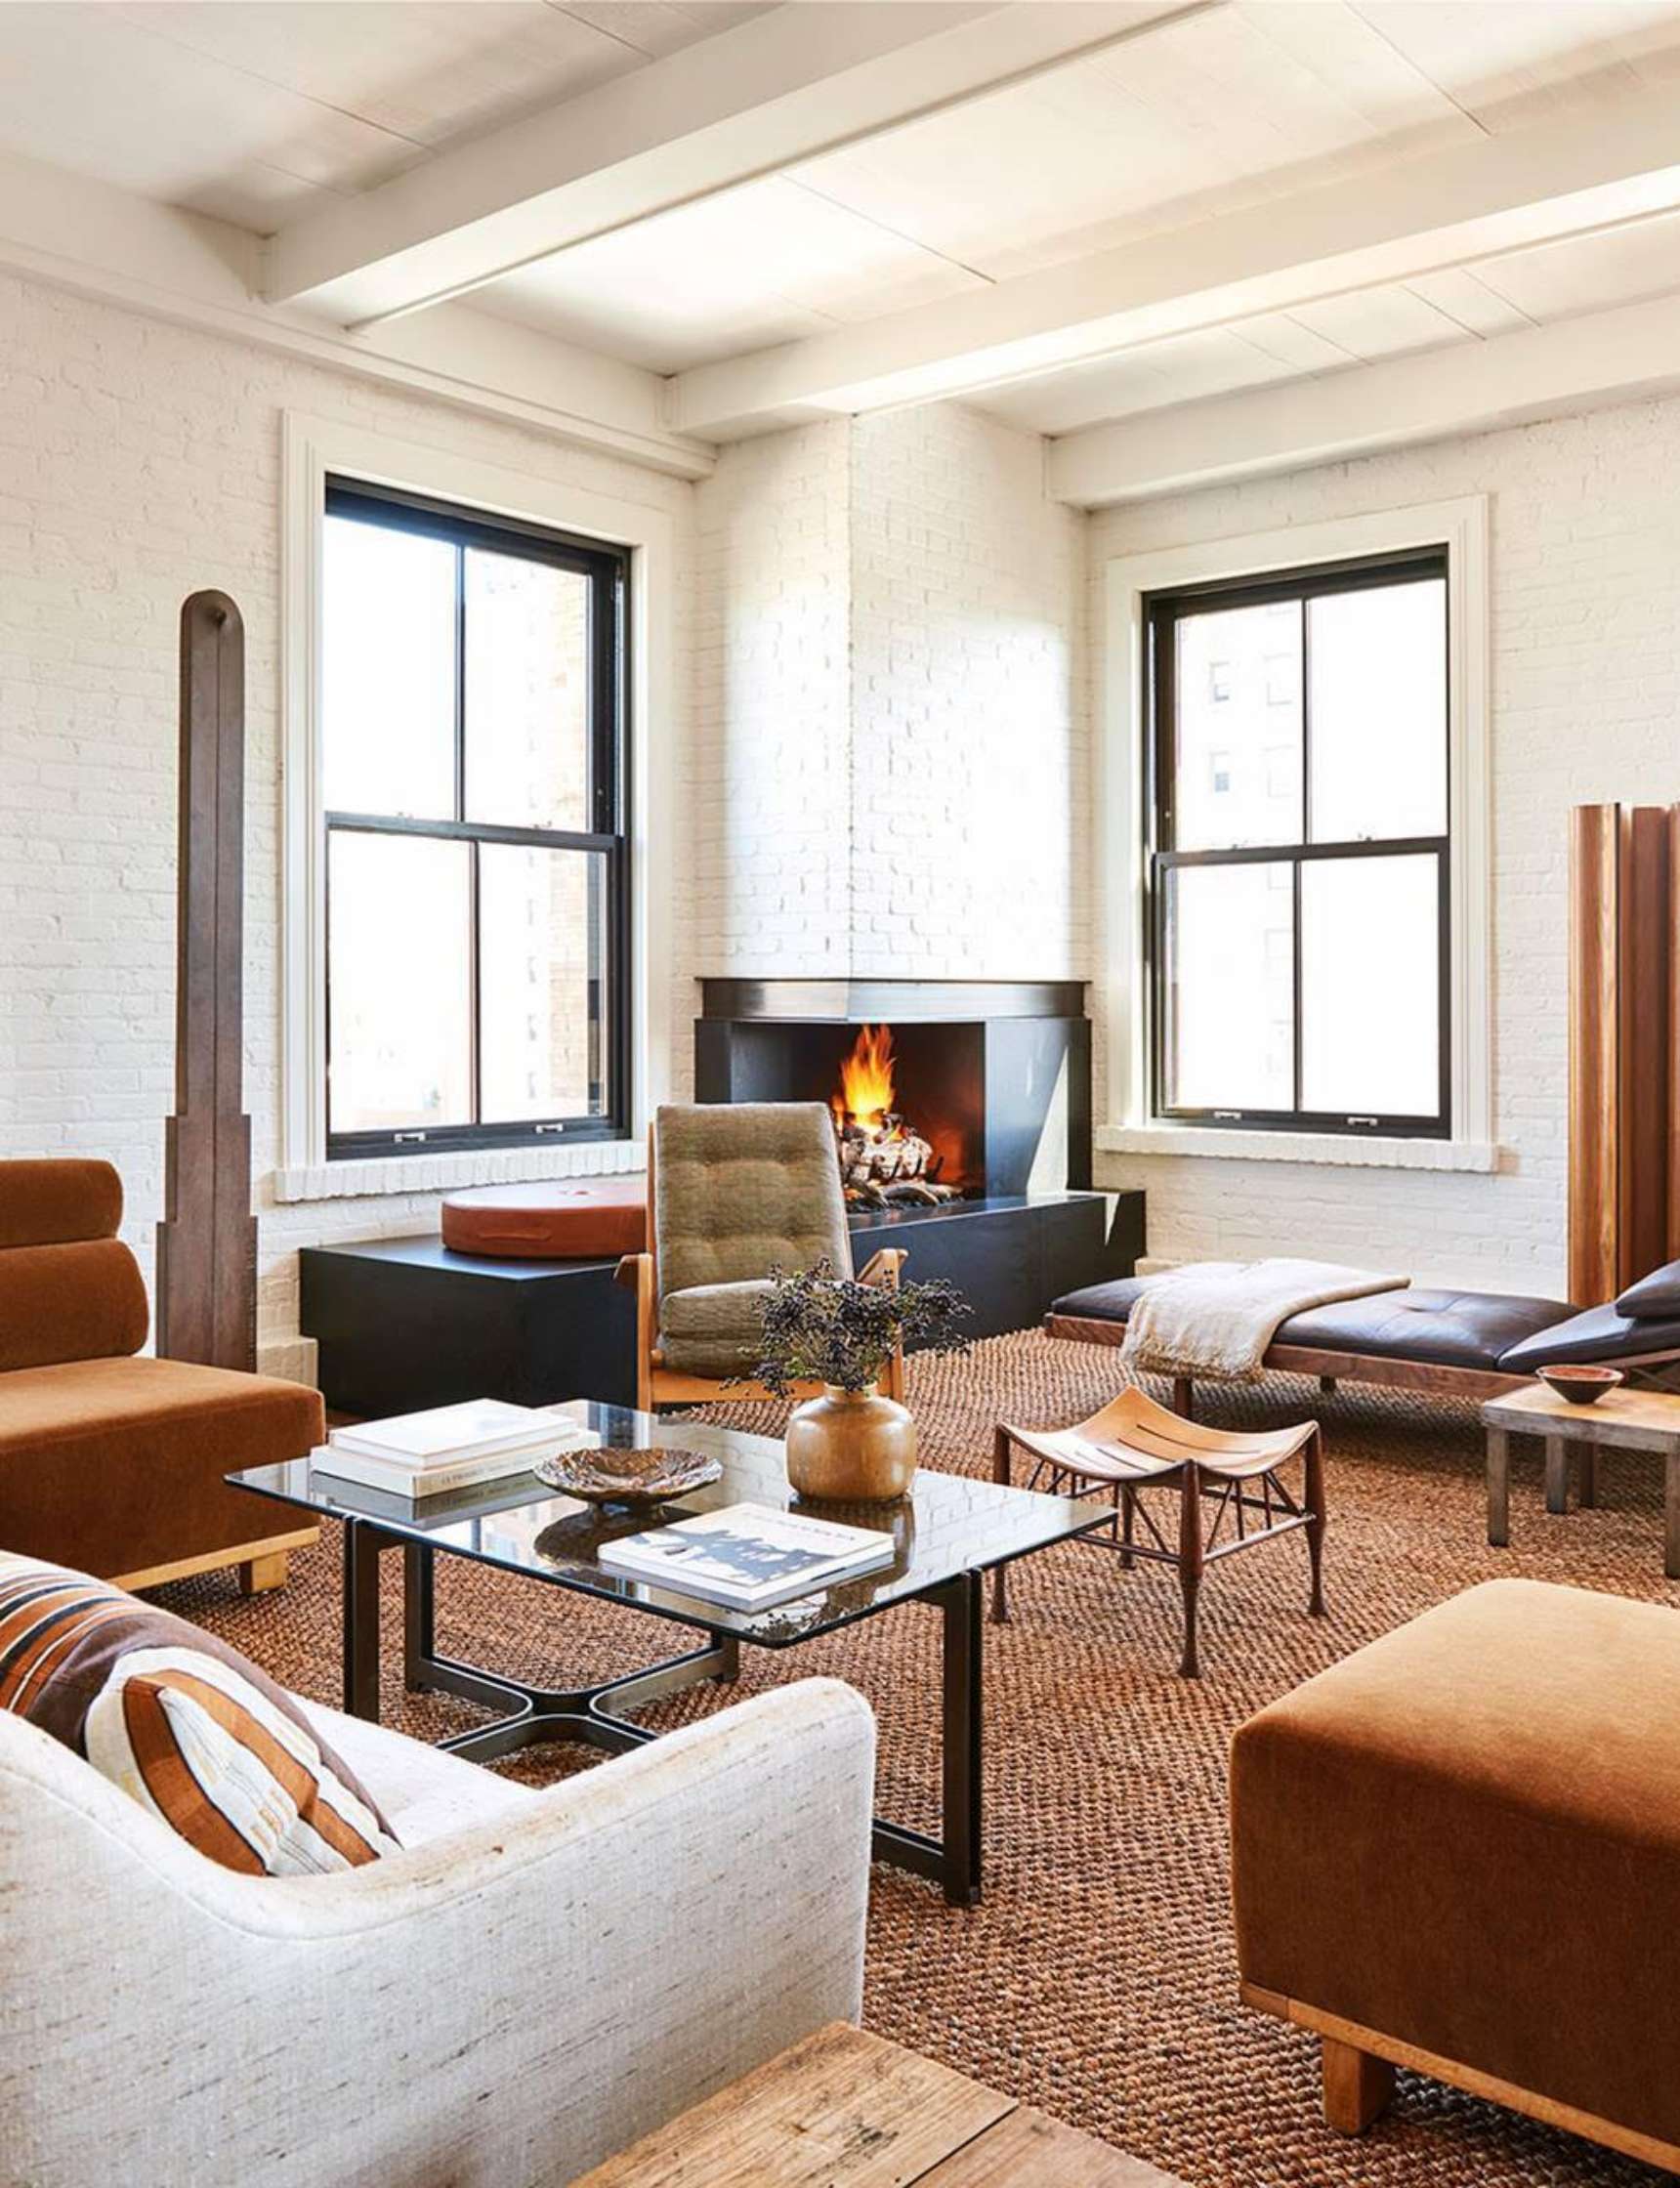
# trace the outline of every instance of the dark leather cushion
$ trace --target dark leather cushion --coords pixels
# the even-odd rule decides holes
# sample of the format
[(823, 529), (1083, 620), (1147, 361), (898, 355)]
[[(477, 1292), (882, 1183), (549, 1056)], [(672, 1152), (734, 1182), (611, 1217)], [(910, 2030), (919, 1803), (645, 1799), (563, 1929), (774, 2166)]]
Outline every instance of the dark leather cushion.
[(1530, 1296), (1407, 1288), (1308, 1310), (1289, 1319), (1277, 1331), (1278, 1344), (1403, 1360), (1427, 1365), (1481, 1370), (1499, 1368), (1507, 1347), (1570, 1318), (1569, 1303)]
[[(1276, 1332), (1277, 1344), (1482, 1370), (1502, 1368), (1507, 1348), (1571, 1319), (1569, 1303), (1527, 1296), (1407, 1288), (1307, 1310), (1285, 1321)], [(1055, 1315), (1123, 1324), (1149, 1280), (1133, 1278), (1088, 1287), (1056, 1300), (1051, 1311)]]
[(1680, 1314), (1666, 1320), (1629, 1317), (1618, 1312), (1615, 1304), (1586, 1310), (1558, 1325), (1513, 1345), (1498, 1362), (1501, 1371), (1517, 1374), (1534, 1373), (1542, 1366), (1580, 1364), (1614, 1364), (1619, 1360), (1680, 1350)]
[(1616, 1311), (1621, 1316), (1649, 1320), (1680, 1320), (1680, 1261), (1673, 1261), (1648, 1274), (1618, 1294), (1614, 1303)]
[(1129, 1278), (1087, 1286), (1057, 1298), (1049, 1309), (1053, 1316), (1112, 1322), (1122, 1325), (1127, 1321), (1133, 1303), (1151, 1279)]

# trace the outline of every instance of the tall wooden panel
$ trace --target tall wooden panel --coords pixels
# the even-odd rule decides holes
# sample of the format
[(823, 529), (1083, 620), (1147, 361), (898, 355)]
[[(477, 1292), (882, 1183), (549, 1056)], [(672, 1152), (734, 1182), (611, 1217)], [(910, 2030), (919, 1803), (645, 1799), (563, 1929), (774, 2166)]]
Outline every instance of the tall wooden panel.
[(1662, 1264), (1673, 1253), (1668, 1231), (1670, 1120), (1674, 1106), (1670, 1057), (1669, 997), (1674, 940), (1670, 912), (1670, 808), (1623, 808), (1620, 837), (1620, 877), (1617, 895), (1620, 964), (1618, 982), (1619, 1205), (1617, 1231), (1617, 1290)]
[(1619, 1197), (1617, 1079), (1619, 1050), (1618, 942), (1619, 809), (1613, 805), (1576, 807), (1572, 817), (1571, 872), (1570, 1009), (1569, 1292), (1572, 1300), (1584, 1303), (1605, 1300), (1619, 1288), (1616, 1279)]
[(1602, 1302), (1666, 1260), (1680, 1255), (1680, 1097), (1676, 1069), (1676, 983), (1680, 976), (1675, 887), (1678, 809), (1607, 805), (1576, 808), (1572, 828), (1569, 1264), (1571, 1296), (1582, 1303)]
[(189, 597), (181, 615), (176, 1109), (166, 1127), (165, 1213), (157, 1238), (157, 1350), (165, 1357), (237, 1368), (254, 1368), (256, 1321), (256, 1222), (251, 1213), (250, 1126), (242, 1108), (244, 655), (242, 617), (228, 595), (208, 590)]

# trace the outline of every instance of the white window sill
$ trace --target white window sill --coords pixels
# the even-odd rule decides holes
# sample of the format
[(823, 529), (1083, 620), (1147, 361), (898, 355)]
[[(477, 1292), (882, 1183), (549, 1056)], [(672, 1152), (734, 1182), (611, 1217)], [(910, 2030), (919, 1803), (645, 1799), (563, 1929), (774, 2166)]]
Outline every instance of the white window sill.
[(377, 1158), (282, 1167), (274, 1173), (274, 1198), (279, 1204), (357, 1197), (388, 1197), (447, 1192), (472, 1186), (580, 1176), (632, 1173), (646, 1167), (646, 1148), (640, 1140), (588, 1142), (574, 1146), (460, 1151), (433, 1154), (422, 1151)]
[(1161, 1124), (1134, 1126), (1099, 1126), (1093, 1140), (1098, 1153), (1255, 1160), (1295, 1163), (1489, 1173), (1498, 1169), (1501, 1150), (1489, 1142), (1267, 1131)]

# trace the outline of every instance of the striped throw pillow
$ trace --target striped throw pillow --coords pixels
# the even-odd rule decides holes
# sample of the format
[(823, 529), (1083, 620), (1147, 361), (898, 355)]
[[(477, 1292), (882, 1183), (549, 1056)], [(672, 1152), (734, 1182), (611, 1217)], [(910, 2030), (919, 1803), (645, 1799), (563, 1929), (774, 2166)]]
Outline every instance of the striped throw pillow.
[(251, 1875), (289, 1876), (325, 1873), (359, 1866), (395, 1849), (397, 1841), (367, 1791), (316, 1736), (289, 1697), (234, 1650), (186, 1621), (85, 1575), (0, 1551), (0, 1705), (61, 1740), (211, 1860)]

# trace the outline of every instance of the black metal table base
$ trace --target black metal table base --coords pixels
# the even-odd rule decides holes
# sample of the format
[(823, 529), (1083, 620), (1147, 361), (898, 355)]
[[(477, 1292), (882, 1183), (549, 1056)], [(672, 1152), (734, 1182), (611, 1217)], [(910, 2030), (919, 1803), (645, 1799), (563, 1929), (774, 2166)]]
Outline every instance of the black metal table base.
[[(501, 1713), (494, 1721), (438, 1743), (446, 1751), (484, 1763), (535, 1745), (569, 1740), (620, 1754), (660, 1736), (626, 1715), (707, 1680), (733, 1681), (738, 1673), (738, 1638), (701, 1626), (708, 1644), (644, 1670), (579, 1689), (540, 1689), (436, 1653), (434, 1549), (384, 1532), (372, 1521), (347, 1517), (344, 1527), (344, 1705), (348, 1713), (377, 1722), (380, 1679), (379, 1559), (384, 1549), (401, 1548), (404, 1554), (403, 1675), (410, 1691), (441, 1691)], [(951, 1905), (977, 1905), (982, 1889), (982, 1585), (979, 1572), (964, 1572), (913, 1599), (940, 1609), (944, 1627), (942, 1796), (943, 1835), (937, 1837), (877, 1818), (873, 1827), (873, 1856), (938, 1882)]]

